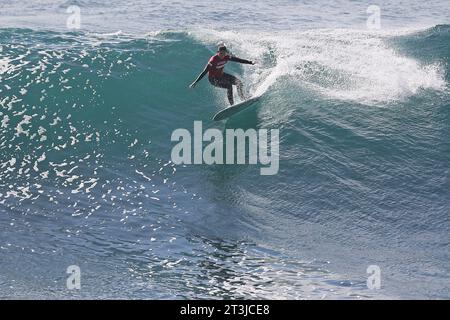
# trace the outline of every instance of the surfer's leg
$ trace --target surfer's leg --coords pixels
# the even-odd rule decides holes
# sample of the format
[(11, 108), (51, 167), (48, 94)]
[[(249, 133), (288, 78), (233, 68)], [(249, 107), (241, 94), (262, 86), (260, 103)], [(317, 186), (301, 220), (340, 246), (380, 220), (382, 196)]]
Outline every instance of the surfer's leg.
[(233, 89), (232, 84), (230, 84), (227, 89), (227, 94), (230, 105), (233, 105), (234, 104)]
[(223, 84), (227, 87), (227, 91), (228, 99), (230, 103), (230, 105), (233, 105), (234, 103), (233, 89), (233, 85), (235, 81), (235, 79), (233, 76), (226, 73), (224, 73), (222, 77)]
[(234, 105), (233, 88), (233, 79), (229, 78), (233, 76), (231, 76), (225, 73), (222, 77), (218, 78), (211, 78), (209, 79), (211, 84), (217, 87), (223, 88), (227, 89), (227, 94), (230, 105)]
[(228, 77), (227, 78), (232, 84), (237, 86), (237, 90), (239, 95), (242, 100), (246, 100), (245, 95), (243, 89), (243, 85), (241, 81), (236, 77), (232, 75), (226, 74), (225, 72), (224, 76)]
[(236, 84), (238, 92), (239, 95), (242, 100), (246, 100), (243, 90), (243, 86), (241, 81), (240, 80), (236, 78), (235, 84)]

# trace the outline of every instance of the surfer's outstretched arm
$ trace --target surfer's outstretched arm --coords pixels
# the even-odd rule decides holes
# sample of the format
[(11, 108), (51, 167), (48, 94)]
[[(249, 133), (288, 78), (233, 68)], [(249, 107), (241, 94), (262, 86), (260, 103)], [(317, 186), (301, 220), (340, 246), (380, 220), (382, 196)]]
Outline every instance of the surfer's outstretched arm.
[(190, 86), (190, 88), (196, 87), (194, 86), (207, 74), (209, 70), (210, 64), (207, 64), (202, 72), (197, 78)]
[(230, 61), (236, 62), (244, 64), (250, 64), (254, 65), (255, 63), (252, 61), (243, 59), (236, 57), (230, 57)]

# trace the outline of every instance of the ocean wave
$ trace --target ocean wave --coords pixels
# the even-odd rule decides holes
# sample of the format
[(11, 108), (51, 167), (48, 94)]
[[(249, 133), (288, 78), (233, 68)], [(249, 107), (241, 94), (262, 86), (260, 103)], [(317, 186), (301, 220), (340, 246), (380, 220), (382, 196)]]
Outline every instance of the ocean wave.
[[(268, 247), (277, 252), (269, 259), (239, 266), (222, 262), (218, 267), (231, 269), (230, 274), (250, 273), (251, 287), (239, 283), (220, 278), (215, 288), (224, 297), (274, 297), (264, 288), (258, 291), (258, 268), (266, 266), (265, 272), (287, 286), (296, 274), (288, 267), (277, 270), (285, 254), (334, 261), (338, 271), (340, 256), (351, 257), (345, 260), (354, 272), (358, 262), (378, 258), (397, 266), (406, 258), (410, 274), (418, 270), (429, 239), (438, 244), (433, 254), (437, 274), (445, 273), (445, 242), (448, 237), (446, 218), (448, 202), (449, 125), (448, 65), (450, 42), (448, 24), (425, 29), (382, 32), (348, 29), (322, 29), (293, 32), (227, 32), (208, 30), (163, 31), (137, 36), (117, 32), (108, 34), (64, 33), (18, 29), (0, 29), (0, 202), (2, 234), (18, 241), (16, 245), (0, 247), (1, 252), (19, 252), (24, 246), (42, 253), (55, 251), (55, 243), (71, 248), (76, 256), (89, 252), (89, 261), (95, 264), (96, 253), (108, 258), (117, 256), (121, 267), (133, 269), (132, 277), (146, 276), (146, 265), (161, 263), (154, 268), (185, 268), (190, 252), (204, 249), (209, 242), (197, 239), (224, 237), (242, 239)], [(281, 128), (280, 173), (270, 181), (259, 176), (251, 166), (177, 166), (170, 161), (170, 134), (177, 128), (192, 128), (193, 120), (203, 120), (205, 127), (232, 128)], [(214, 123), (211, 118), (214, 113), (227, 105), (225, 92), (209, 86), (204, 79), (194, 91), (186, 88), (204, 66), (218, 42), (225, 42), (235, 54), (259, 62), (254, 66), (227, 65), (227, 70), (243, 79), (247, 91), (263, 96), (256, 106), (223, 124)], [(314, 298), (352, 280), (336, 272), (318, 272), (328, 283), (314, 282), (321, 289)], [(139, 257), (149, 246), (156, 250), (138, 262), (123, 258), (127, 252)], [(269, 287), (269, 291), (281, 290), (284, 297), (301, 297), (294, 292), (300, 288)], [(203, 284), (197, 271), (189, 266), (194, 274), (189, 276), (197, 288)], [(179, 249), (175, 257), (165, 257), (172, 245)], [(400, 271), (392, 281), (398, 285), (405, 281)], [(195, 296), (214, 296), (206, 288)], [(182, 284), (178, 282), (166, 285), (167, 292)], [(360, 282), (354, 290), (366, 292)], [(199, 265), (209, 265), (210, 261), (198, 261)], [(324, 249), (314, 252), (314, 244)], [(41, 241), (30, 239), (35, 234)]]

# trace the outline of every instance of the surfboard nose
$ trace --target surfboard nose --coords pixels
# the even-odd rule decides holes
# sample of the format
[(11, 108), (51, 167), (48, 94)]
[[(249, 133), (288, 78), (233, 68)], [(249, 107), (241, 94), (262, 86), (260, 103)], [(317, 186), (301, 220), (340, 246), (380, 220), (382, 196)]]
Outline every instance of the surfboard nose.
[(234, 105), (224, 109), (215, 114), (213, 118), (214, 121), (218, 121), (223, 120), (232, 116), (235, 114), (240, 112), (248, 108), (258, 101), (261, 96), (255, 96), (247, 100)]

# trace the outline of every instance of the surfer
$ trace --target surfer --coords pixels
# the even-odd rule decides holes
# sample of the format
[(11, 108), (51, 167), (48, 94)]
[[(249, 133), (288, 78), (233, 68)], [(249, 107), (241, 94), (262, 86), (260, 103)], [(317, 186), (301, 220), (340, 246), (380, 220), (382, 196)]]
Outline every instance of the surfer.
[(234, 105), (233, 90), (233, 85), (236, 85), (237, 89), (239, 95), (242, 100), (246, 100), (243, 90), (243, 86), (241, 81), (234, 76), (224, 72), (225, 64), (229, 61), (238, 62), (238, 63), (255, 65), (256, 64), (252, 61), (247, 60), (238, 58), (230, 55), (225, 45), (220, 45), (217, 52), (214, 56), (213, 55), (210, 59), (204, 70), (190, 86), (190, 88), (194, 88), (199, 81), (208, 73), (208, 78), (210, 83), (214, 86), (227, 89), (228, 98), (230, 105)]

